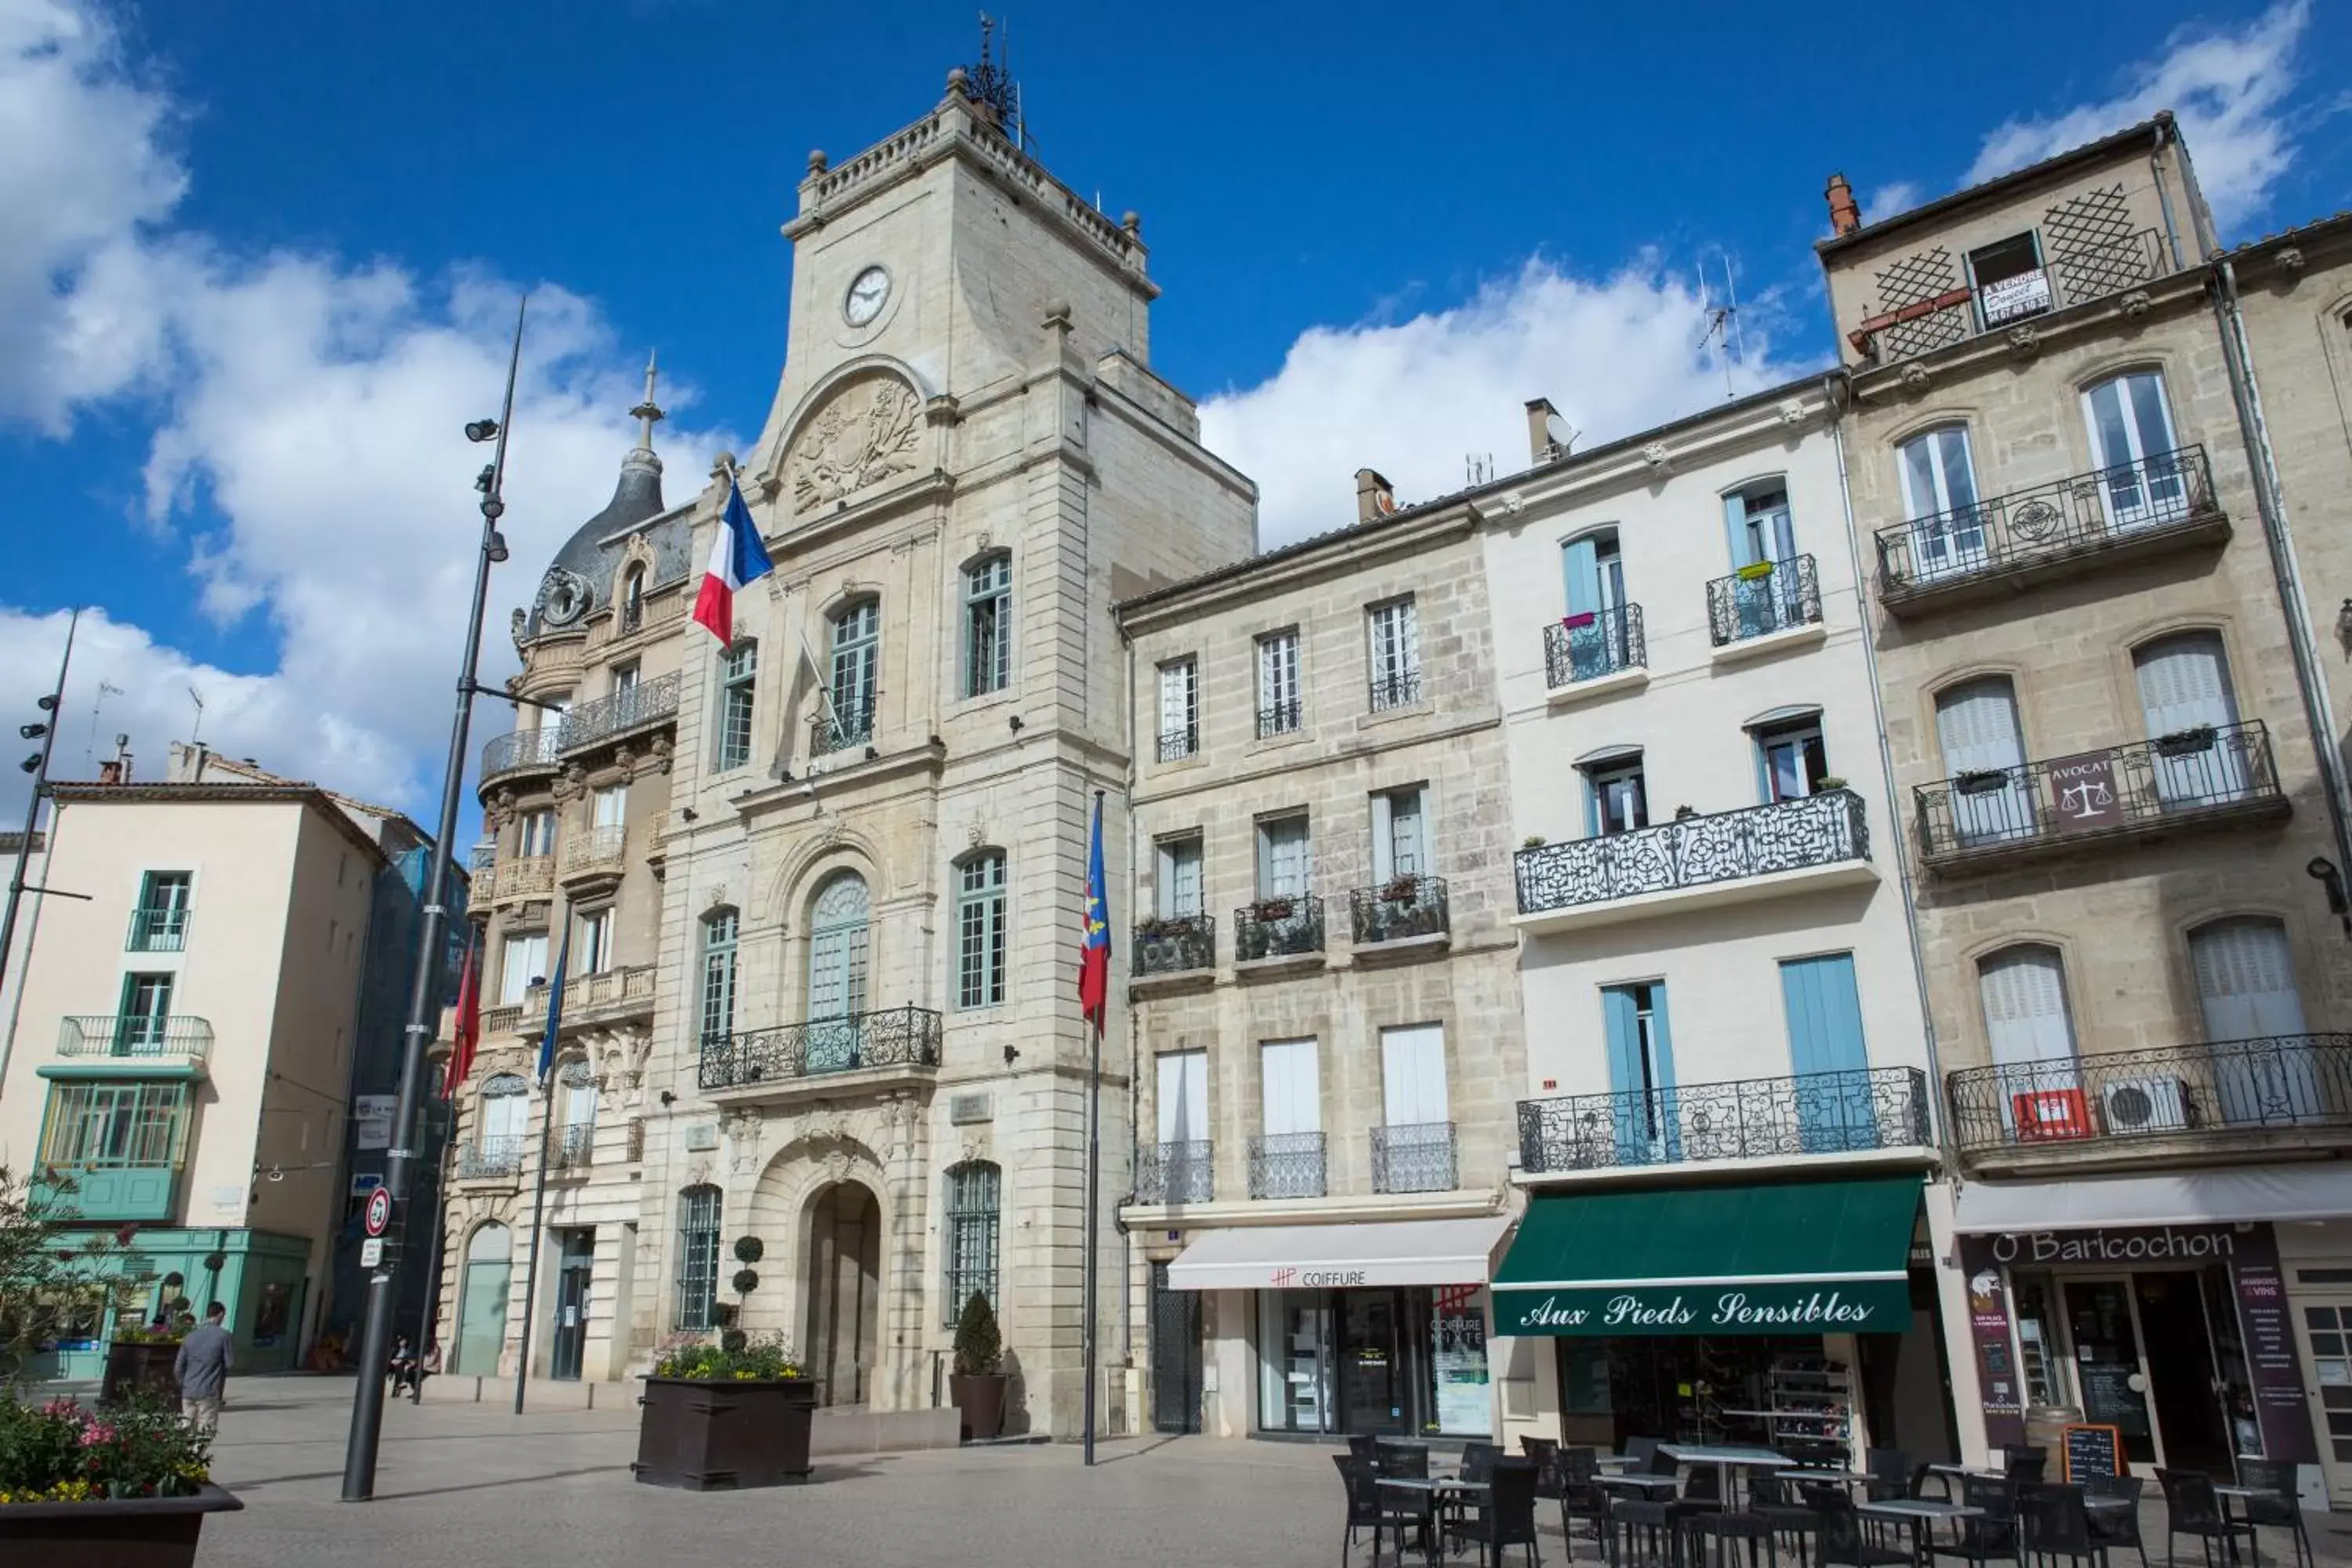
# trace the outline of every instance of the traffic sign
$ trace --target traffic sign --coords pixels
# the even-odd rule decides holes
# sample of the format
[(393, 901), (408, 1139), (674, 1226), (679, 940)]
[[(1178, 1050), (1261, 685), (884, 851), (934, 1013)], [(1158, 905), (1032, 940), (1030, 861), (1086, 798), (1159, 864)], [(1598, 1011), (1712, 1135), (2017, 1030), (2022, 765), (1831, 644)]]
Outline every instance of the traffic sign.
[(368, 1237), (362, 1244), (360, 1261), (362, 1268), (372, 1269), (380, 1266), (385, 1244), (383, 1237)]
[(391, 1194), (388, 1189), (379, 1185), (369, 1194), (364, 1213), (364, 1228), (366, 1236), (371, 1238), (383, 1237), (389, 1226), (393, 1207)]

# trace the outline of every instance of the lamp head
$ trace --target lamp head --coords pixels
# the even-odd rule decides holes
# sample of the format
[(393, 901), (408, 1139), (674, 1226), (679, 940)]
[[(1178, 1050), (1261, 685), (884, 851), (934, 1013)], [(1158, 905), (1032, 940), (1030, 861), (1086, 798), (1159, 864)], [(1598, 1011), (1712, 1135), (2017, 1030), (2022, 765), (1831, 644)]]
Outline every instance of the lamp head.
[(37, 752), (26, 757), (20, 764), (20, 770), (28, 774), (37, 773), (41, 764), (41, 756)]
[(509, 551), (501, 532), (493, 528), (487, 547), (488, 560), (494, 563), (505, 563), (509, 557)]
[(58, 698), (54, 694), (44, 694), (37, 700), (37, 708), (45, 712), (54, 712), (58, 705)]
[(48, 727), (46, 723), (35, 721), (23, 724), (19, 729), (20, 737), (28, 741), (42, 739), (48, 733)]
[(501, 428), (496, 419), (485, 418), (467, 423), (465, 426), (465, 432), (469, 441), (478, 444), (494, 440)]

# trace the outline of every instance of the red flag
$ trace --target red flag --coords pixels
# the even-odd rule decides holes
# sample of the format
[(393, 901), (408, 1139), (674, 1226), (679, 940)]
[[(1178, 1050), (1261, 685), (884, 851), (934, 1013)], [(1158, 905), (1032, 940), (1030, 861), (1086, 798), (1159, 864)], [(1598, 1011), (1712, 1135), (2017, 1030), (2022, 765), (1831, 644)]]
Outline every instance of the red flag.
[(1083, 938), (1078, 990), (1084, 1016), (1101, 1030), (1107, 1010), (1110, 951), (1106, 884), (1103, 861), (1101, 801), (1097, 799), (1089, 858), (1086, 904), (1082, 920)]
[(462, 970), (455, 1013), (452, 1053), (445, 1068), (442, 1097), (446, 1100), (453, 1097), (455, 1087), (468, 1075), (478, 1043), (480, 1019), (479, 978), (478, 966), (478, 937), (469, 938)]

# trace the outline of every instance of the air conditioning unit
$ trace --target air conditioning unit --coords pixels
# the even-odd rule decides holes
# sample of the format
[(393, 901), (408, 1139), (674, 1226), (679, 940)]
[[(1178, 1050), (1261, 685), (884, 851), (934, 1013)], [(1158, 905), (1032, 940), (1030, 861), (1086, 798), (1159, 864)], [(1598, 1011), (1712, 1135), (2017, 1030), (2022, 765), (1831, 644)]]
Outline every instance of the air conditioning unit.
[(2157, 1133), (2186, 1130), (2189, 1126), (2189, 1089), (2180, 1079), (2170, 1078), (2147, 1078), (2115, 1081), (2105, 1086), (2101, 1092), (2102, 1116), (2110, 1135)]

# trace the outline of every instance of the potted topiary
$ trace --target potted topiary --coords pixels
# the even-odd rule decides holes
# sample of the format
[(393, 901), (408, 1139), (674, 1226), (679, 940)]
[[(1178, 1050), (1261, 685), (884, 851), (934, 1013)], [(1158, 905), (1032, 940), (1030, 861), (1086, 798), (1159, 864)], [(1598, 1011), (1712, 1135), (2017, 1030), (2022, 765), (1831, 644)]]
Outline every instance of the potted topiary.
[(37, 1406), (0, 1395), (0, 1559), (15, 1568), (85, 1568), (98, 1564), (136, 1563), (162, 1568), (193, 1568), (205, 1514), (241, 1510), (242, 1502), (208, 1480), (209, 1434), (181, 1418), (176, 1409), (142, 1394), (104, 1413), (60, 1398)]
[(681, 1335), (661, 1346), (642, 1397), (639, 1447), (632, 1475), (640, 1482), (697, 1490), (749, 1489), (804, 1481), (811, 1473), (810, 1435), (816, 1389), (782, 1335), (749, 1336), (730, 1329), (718, 1344), (698, 1334)]
[(976, 1289), (969, 1297), (959, 1318), (953, 1340), (950, 1395), (959, 1411), (963, 1441), (986, 1441), (1002, 1434), (1007, 1379), (1002, 1372), (1002, 1342), (997, 1323), (987, 1295)]

